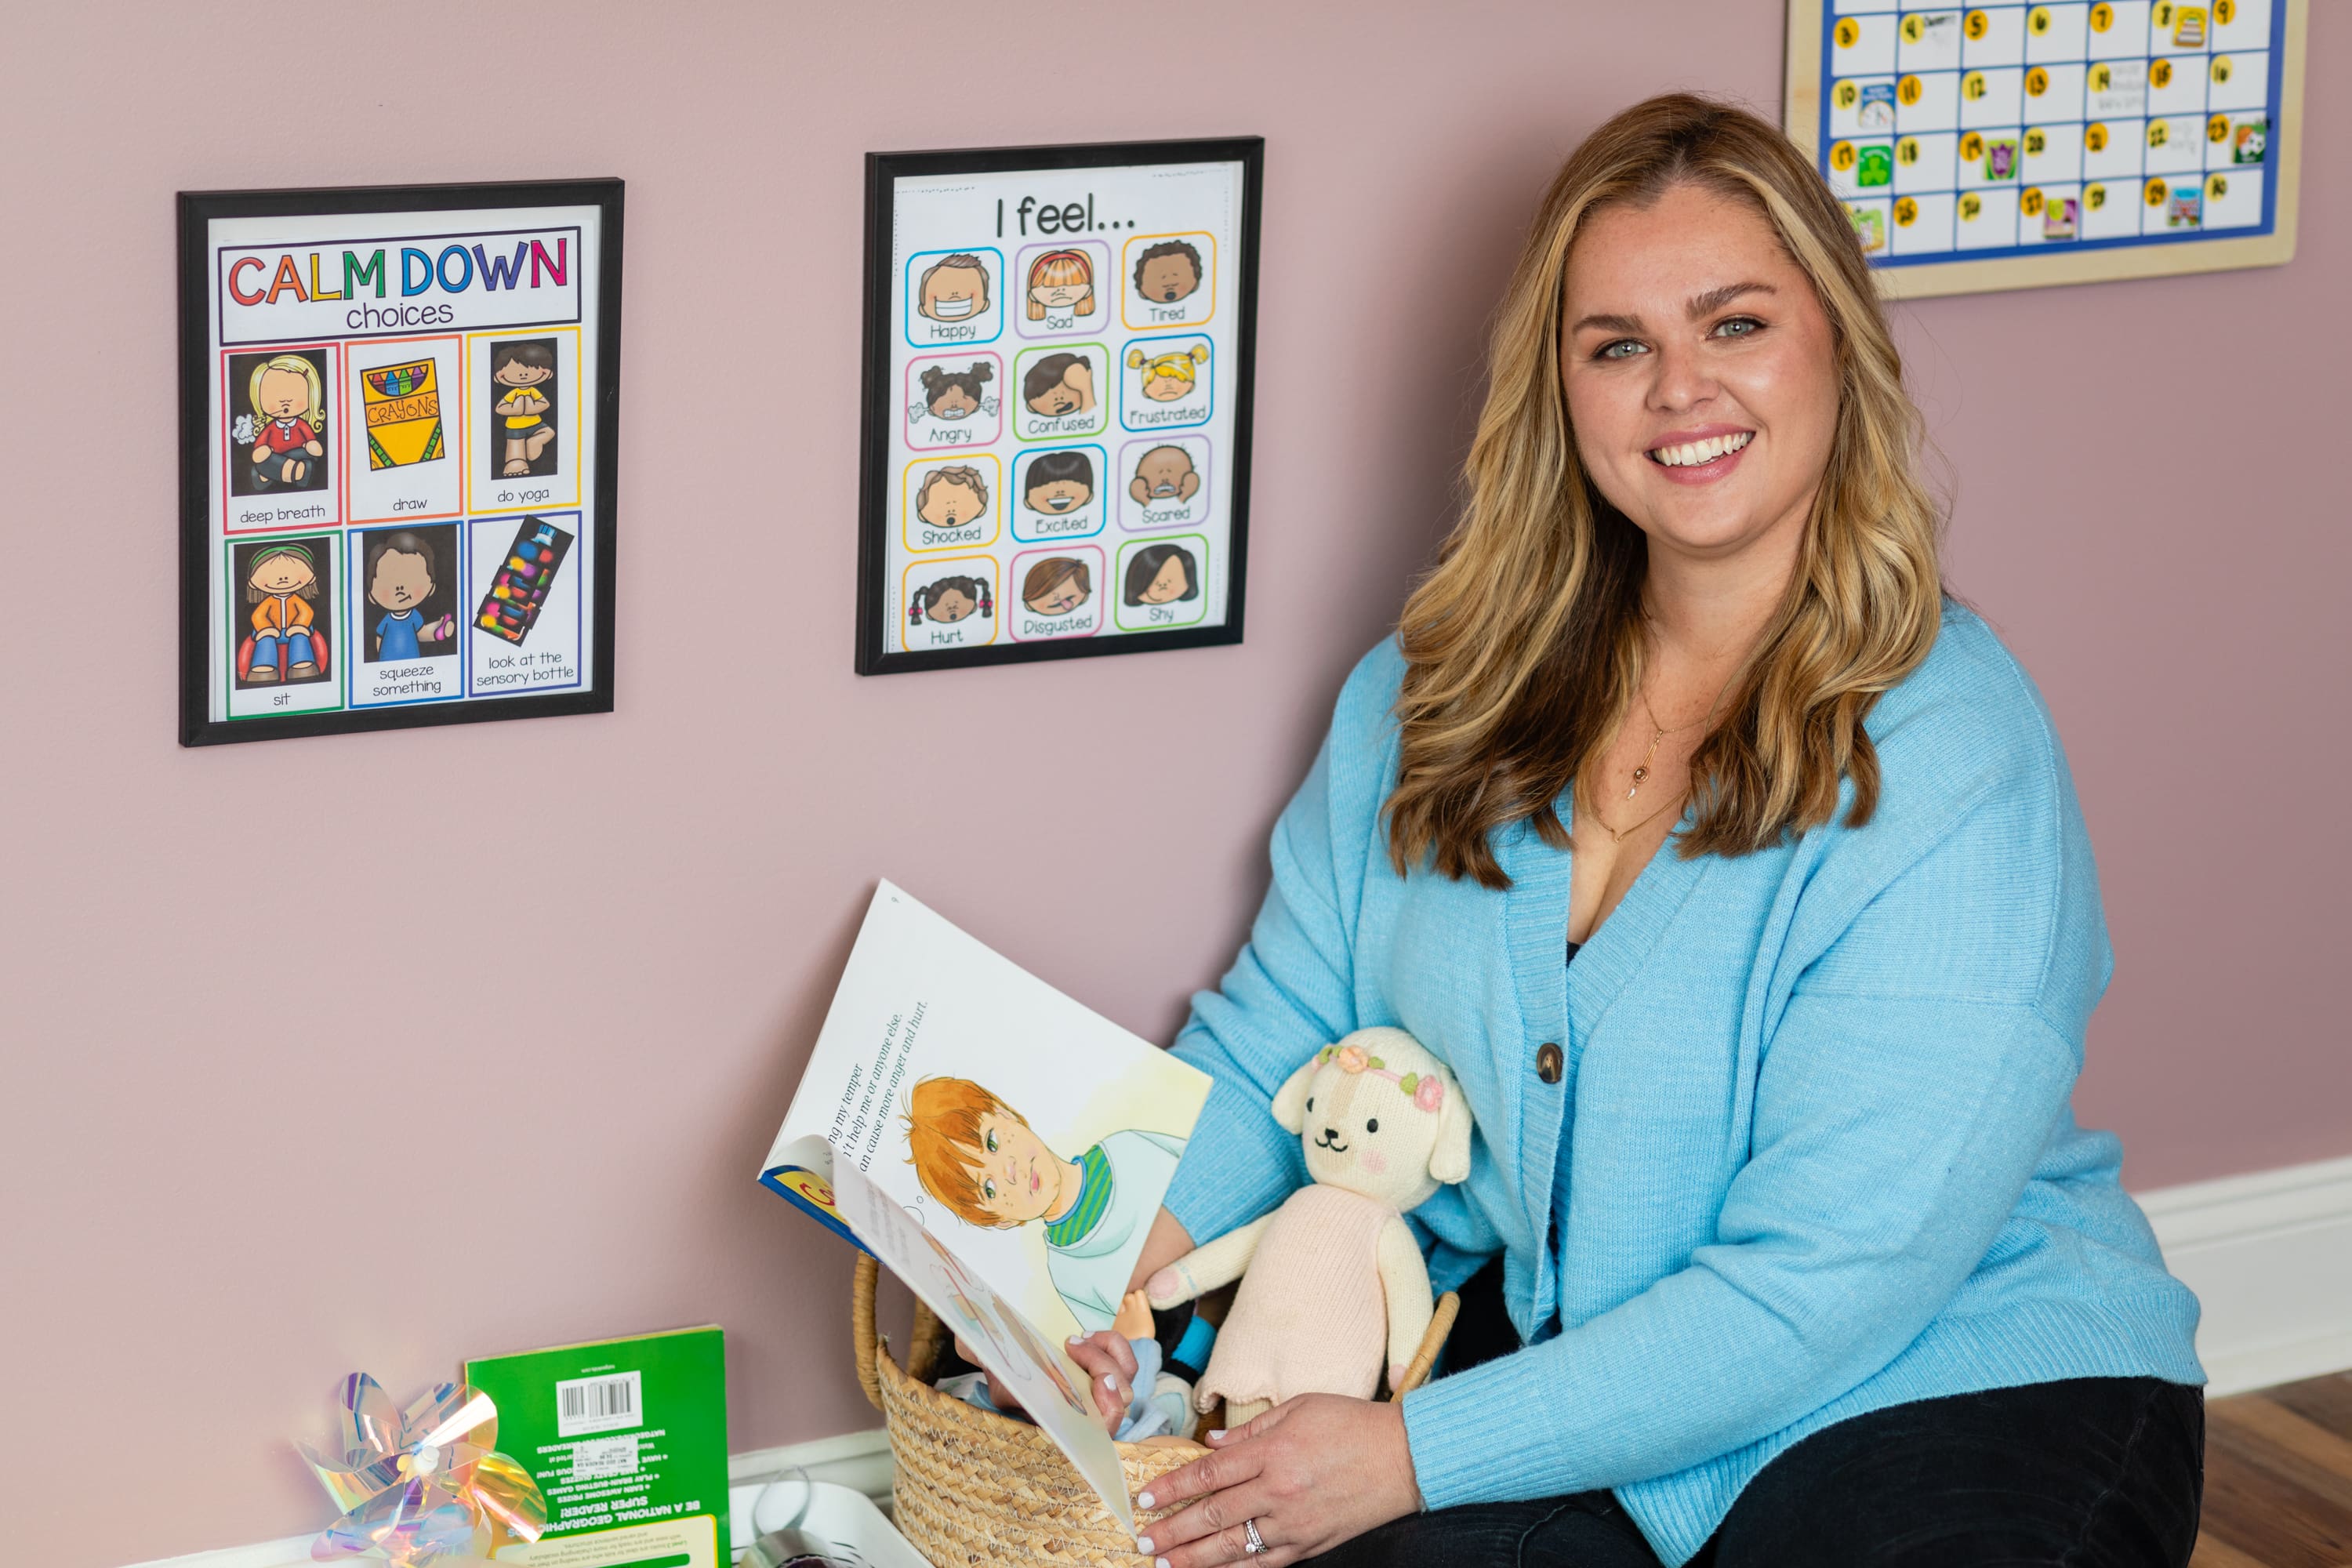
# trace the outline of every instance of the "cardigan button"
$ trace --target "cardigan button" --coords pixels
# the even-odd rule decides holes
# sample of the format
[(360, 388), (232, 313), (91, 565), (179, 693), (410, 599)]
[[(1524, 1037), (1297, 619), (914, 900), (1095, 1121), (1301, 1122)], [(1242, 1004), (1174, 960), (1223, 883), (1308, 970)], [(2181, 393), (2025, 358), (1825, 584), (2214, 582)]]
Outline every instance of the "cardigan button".
[(1540, 1080), (1547, 1085), (1556, 1085), (1561, 1080), (1563, 1070), (1563, 1057), (1559, 1047), (1556, 1043), (1546, 1042), (1539, 1046), (1536, 1054), (1536, 1068)]

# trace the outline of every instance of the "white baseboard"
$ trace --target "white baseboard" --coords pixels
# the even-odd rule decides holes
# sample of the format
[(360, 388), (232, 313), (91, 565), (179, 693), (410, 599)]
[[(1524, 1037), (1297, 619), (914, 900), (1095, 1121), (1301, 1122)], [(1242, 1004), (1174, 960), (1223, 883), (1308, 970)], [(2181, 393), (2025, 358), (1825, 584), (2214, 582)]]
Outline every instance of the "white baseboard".
[[(2170, 1269), (2198, 1294), (2204, 1309), (2197, 1343), (2215, 1397), (2352, 1368), (2352, 1157), (2140, 1193), (2136, 1196), (2152, 1223)], [(893, 1476), (885, 1433), (875, 1429), (734, 1455), (730, 1468), (733, 1551), (751, 1543), (752, 1504), (762, 1486), (803, 1469), (812, 1479), (847, 1486), (887, 1506)], [(297, 1568), (309, 1563), (310, 1534), (273, 1542), (150, 1562), (134, 1568)]]
[(2154, 1227), (2170, 1270), (2196, 1291), (2204, 1309), (2197, 1342), (2213, 1398), (2352, 1368), (2352, 1158), (2342, 1158), (2136, 1194)]

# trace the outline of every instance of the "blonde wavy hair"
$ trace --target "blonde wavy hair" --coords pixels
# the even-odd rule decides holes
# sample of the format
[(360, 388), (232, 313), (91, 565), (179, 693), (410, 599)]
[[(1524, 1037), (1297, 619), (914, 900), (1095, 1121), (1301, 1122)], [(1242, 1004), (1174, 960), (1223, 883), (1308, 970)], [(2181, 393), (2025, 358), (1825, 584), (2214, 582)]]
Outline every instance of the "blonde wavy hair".
[(1570, 841), (1555, 805), (1609, 743), (1643, 680), (1645, 539), (1597, 489), (1577, 454), (1559, 364), (1565, 285), (1573, 241), (1590, 214), (1611, 204), (1649, 205), (1675, 184), (1695, 184), (1759, 209), (1813, 286), (1832, 329), (1840, 395), (1833, 443), (1786, 596), (1691, 760), (1694, 823), (1679, 835), (1682, 856), (1748, 854), (1830, 820), (1844, 778), (1854, 785), (1849, 824), (1866, 824), (1877, 805), (1880, 767), (1864, 722), (1876, 699), (1925, 659), (1940, 626), (1939, 510), (1915, 470), (1921, 426), (1858, 242), (1843, 208), (1794, 147), (1770, 124), (1742, 110), (1692, 95), (1671, 93), (1633, 106), (1594, 132), (1569, 159), (1544, 198), (1498, 311), (1489, 350), (1489, 391), (1465, 470), (1465, 501), (1436, 566), (1408, 598), (1399, 631), (1407, 668), (1397, 706), (1402, 738), (1399, 779), (1385, 806), (1391, 859), (1401, 875), (1419, 864), (1497, 889), (1510, 885), (1489, 844), (1494, 830), (1524, 820), (1555, 848)]

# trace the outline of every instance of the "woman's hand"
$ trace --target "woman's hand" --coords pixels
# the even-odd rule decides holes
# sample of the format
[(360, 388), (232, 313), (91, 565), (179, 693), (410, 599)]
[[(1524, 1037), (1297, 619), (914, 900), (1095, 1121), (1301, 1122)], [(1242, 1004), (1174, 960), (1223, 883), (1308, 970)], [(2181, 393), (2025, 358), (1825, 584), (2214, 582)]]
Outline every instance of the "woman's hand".
[[(1418, 1510), (1423, 1506), (1400, 1405), (1312, 1394), (1287, 1401), (1234, 1431), (1206, 1435), (1214, 1452), (1155, 1479), (1136, 1500), (1143, 1510), (1192, 1502), (1173, 1516), (1143, 1526), (1138, 1547), (1154, 1556), (1157, 1568), (1209, 1568), (1229, 1563), (1276, 1568), (1319, 1554), (1381, 1524)], [(1246, 1548), (1245, 1521), (1254, 1521), (1265, 1552), (1253, 1556)]]
[(1108, 1431), (1115, 1436), (1130, 1405), (1134, 1382), (1139, 1369), (1130, 1341), (1115, 1331), (1101, 1331), (1090, 1335), (1075, 1336), (1067, 1342), (1070, 1358), (1086, 1373), (1089, 1393)]
[[(1071, 1358), (1087, 1373), (1091, 1395), (1117, 1432), (1117, 1415), (1105, 1406), (1111, 1392), (1117, 1394), (1119, 1414), (1125, 1410), (1137, 1368), (1131, 1347), (1116, 1333), (1103, 1332), (1070, 1343)], [(1128, 1289), (1141, 1289), (1143, 1282), (1156, 1270), (1193, 1250), (1192, 1237), (1164, 1207), (1157, 1213)], [(1001, 1411), (1020, 1411), (1018, 1398), (992, 1377), (989, 1394)], [(966, 1362), (977, 1367), (982, 1364), (959, 1335), (954, 1343)], [(1117, 1379), (1108, 1394), (1101, 1379), (1110, 1373)], [(1099, 1342), (1099, 1349), (1081, 1349), (1082, 1345), (1094, 1346)]]

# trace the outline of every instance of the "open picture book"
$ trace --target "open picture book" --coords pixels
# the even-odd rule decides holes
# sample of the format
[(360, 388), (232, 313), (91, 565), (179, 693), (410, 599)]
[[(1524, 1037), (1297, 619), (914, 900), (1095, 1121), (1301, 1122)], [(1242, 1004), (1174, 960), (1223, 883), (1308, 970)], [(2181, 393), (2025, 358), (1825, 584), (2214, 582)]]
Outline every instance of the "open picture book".
[(1028, 974), (886, 880), (876, 891), (794, 1099), (760, 1173), (761, 1183), (890, 1268), (978, 1357), (994, 1389), (1010, 1393), (1058, 1446), (1123, 1526), (1134, 1525), (1117, 1452), (1065, 1347), (1070, 1335), (1108, 1329), (1210, 1087), (1209, 1078)]

